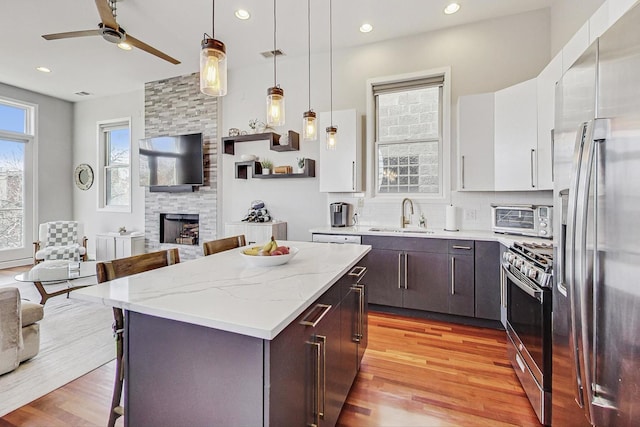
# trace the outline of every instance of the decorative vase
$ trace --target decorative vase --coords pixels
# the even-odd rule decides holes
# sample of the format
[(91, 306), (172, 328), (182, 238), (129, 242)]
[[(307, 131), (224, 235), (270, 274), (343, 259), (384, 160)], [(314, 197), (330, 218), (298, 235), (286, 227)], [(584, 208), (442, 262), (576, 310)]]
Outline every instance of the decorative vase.
[(262, 174), (265, 175), (269, 175), (271, 171), (270, 170), (269, 168), (263, 168), (262, 170)]
[(303, 174), (305, 170), (304, 168), (298, 168), (297, 171), (298, 174)]

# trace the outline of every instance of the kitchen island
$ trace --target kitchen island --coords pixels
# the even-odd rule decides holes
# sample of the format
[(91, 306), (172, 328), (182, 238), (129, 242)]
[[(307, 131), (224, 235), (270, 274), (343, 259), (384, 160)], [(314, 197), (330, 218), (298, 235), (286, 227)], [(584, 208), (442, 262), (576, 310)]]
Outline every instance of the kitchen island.
[(72, 297), (124, 309), (126, 314), (125, 347), (125, 424), (138, 426), (219, 425), (334, 425), (358, 368), (366, 342), (366, 322), (364, 288), (359, 282), (365, 271), (356, 266), (371, 248), (365, 245), (329, 245), (306, 242), (280, 242), (300, 250), (288, 264), (266, 268), (250, 266), (236, 249), (101, 284), (72, 293)]

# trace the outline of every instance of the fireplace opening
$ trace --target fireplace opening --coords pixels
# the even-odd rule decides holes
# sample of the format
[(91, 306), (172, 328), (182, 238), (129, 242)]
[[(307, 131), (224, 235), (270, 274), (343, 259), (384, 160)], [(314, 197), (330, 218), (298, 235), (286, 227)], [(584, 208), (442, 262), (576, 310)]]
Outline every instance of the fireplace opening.
[(160, 213), (160, 230), (159, 237), (160, 243), (167, 243), (187, 245), (199, 245), (199, 214), (178, 214)]

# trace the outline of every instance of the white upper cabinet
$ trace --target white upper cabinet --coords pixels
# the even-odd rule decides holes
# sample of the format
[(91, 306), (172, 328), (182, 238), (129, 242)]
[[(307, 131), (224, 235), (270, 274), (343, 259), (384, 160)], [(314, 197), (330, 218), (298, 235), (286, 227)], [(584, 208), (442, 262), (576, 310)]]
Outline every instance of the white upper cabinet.
[(458, 191), (494, 191), (494, 93), (486, 93), (458, 97)]
[(535, 78), (495, 92), (495, 114), (494, 118), (495, 128), (494, 148), (495, 152), (495, 191), (518, 191), (537, 190), (537, 80)]
[(621, 17), (635, 4), (637, 0), (607, 0), (604, 5), (608, 5), (608, 23), (610, 27), (612, 25)]
[[(361, 117), (354, 108), (349, 110), (333, 111), (333, 123), (331, 123), (331, 112), (323, 112), (319, 114), (319, 124), (318, 128), (319, 140), (319, 191), (324, 192), (359, 192), (363, 190), (362, 159), (362, 128)], [(337, 142), (335, 150), (327, 150), (325, 138), (325, 129), (332, 124), (337, 128)]]
[(555, 86), (562, 76), (562, 55), (558, 53), (539, 75), (537, 79), (537, 123), (538, 127), (537, 134), (537, 190), (553, 190), (553, 185), (552, 167), (553, 159), (552, 131), (554, 127), (555, 101)]
[(587, 21), (573, 36), (562, 49), (562, 73), (566, 72), (571, 66), (582, 54), (590, 45), (589, 21)]

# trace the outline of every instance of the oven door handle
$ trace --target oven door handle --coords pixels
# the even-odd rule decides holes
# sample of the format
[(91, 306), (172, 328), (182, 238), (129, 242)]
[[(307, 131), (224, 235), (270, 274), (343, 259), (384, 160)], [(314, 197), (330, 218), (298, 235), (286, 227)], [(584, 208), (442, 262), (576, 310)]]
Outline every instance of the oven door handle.
[(541, 289), (535, 289), (523, 283), (514, 275), (509, 271), (507, 266), (503, 264), (502, 267), (508, 279), (510, 279), (513, 283), (530, 296), (536, 299), (542, 304), (543, 300), (543, 295)]

